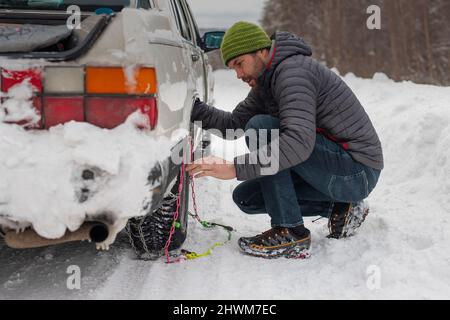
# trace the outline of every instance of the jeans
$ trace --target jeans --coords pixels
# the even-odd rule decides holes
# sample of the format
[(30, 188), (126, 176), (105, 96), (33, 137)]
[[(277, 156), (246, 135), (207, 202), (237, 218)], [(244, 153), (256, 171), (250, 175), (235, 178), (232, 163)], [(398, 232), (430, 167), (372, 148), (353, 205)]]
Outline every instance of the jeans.
[[(340, 145), (317, 133), (316, 141), (313, 152), (308, 160), (296, 166), (271, 176), (265, 176), (252, 180), (246, 181), (237, 186), (233, 193), (233, 200), (242, 211), (248, 214), (270, 214), (272, 227), (294, 227), (304, 224), (303, 217), (310, 216), (320, 216), (328, 218), (332, 211), (335, 203), (355, 203), (367, 198), (377, 184), (381, 171), (364, 165), (356, 161)], [(256, 130), (263, 129), (279, 129), (280, 125), (278, 119), (267, 115), (259, 115), (252, 118), (248, 123), (245, 130), (252, 129)], [(253, 145), (248, 140), (249, 136), (246, 135), (247, 146)], [(270, 142), (270, 134), (265, 141)]]

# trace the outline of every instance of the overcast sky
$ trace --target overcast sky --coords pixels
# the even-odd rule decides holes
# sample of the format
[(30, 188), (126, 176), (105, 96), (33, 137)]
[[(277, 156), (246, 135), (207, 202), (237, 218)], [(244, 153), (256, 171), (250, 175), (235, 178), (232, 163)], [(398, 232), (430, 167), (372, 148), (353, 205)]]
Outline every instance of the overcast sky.
[(196, 18), (199, 28), (227, 28), (236, 22), (241, 20), (258, 23), (262, 14), (262, 10), (265, 0), (188, 0), (192, 10)]

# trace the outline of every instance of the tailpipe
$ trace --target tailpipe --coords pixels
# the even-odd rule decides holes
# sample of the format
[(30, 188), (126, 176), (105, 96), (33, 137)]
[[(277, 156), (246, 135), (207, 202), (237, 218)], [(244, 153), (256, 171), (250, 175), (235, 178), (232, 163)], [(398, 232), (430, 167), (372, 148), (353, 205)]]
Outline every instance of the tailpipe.
[(28, 229), (20, 233), (13, 231), (7, 231), (5, 234), (4, 239), (7, 246), (13, 249), (26, 249), (37, 248), (56, 245), (64, 243), (79, 241), (91, 241), (95, 243), (100, 243), (106, 240), (109, 234), (109, 228), (106, 224), (99, 222), (85, 222), (79, 229), (73, 232), (67, 231), (65, 235), (58, 239), (47, 239), (40, 236), (32, 229)]

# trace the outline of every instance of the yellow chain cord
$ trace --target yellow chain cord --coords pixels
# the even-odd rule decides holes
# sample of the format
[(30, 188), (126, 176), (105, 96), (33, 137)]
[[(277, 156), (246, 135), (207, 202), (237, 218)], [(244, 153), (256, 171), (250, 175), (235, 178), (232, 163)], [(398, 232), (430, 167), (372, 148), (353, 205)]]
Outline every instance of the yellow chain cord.
[(209, 256), (215, 248), (219, 247), (224, 245), (224, 243), (215, 243), (212, 247), (205, 252), (201, 254), (200, 254), (193, 252), (185, 251), (184, 256), (189, 260), (194, 260), (200, 258)]

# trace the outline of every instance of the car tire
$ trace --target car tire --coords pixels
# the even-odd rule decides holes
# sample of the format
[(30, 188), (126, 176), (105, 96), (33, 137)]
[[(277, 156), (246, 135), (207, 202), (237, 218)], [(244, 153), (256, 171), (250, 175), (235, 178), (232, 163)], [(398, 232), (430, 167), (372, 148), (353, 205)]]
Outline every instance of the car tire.
[[(179, 184), (181, 173), (181, 169), (175, 183), (169, 192), (165, 195), (159, 208), (143, 217), (137, 217), (129, 220), (126, 228), (130, 242), (136, 253), (139, 258), (145, 260), (155, 260), (164, 255), (165, 246), (169, 238), (170, 232), (176, 212)], [(176, 223), (176, 227), (169, 247), (169, 251), (179, 249), (183, 244), (187, 236), (188, 218), (188, 211), (190, 191), (190, 180), (189, 175), (185, 171), (180, 201), (179, 215)]]

